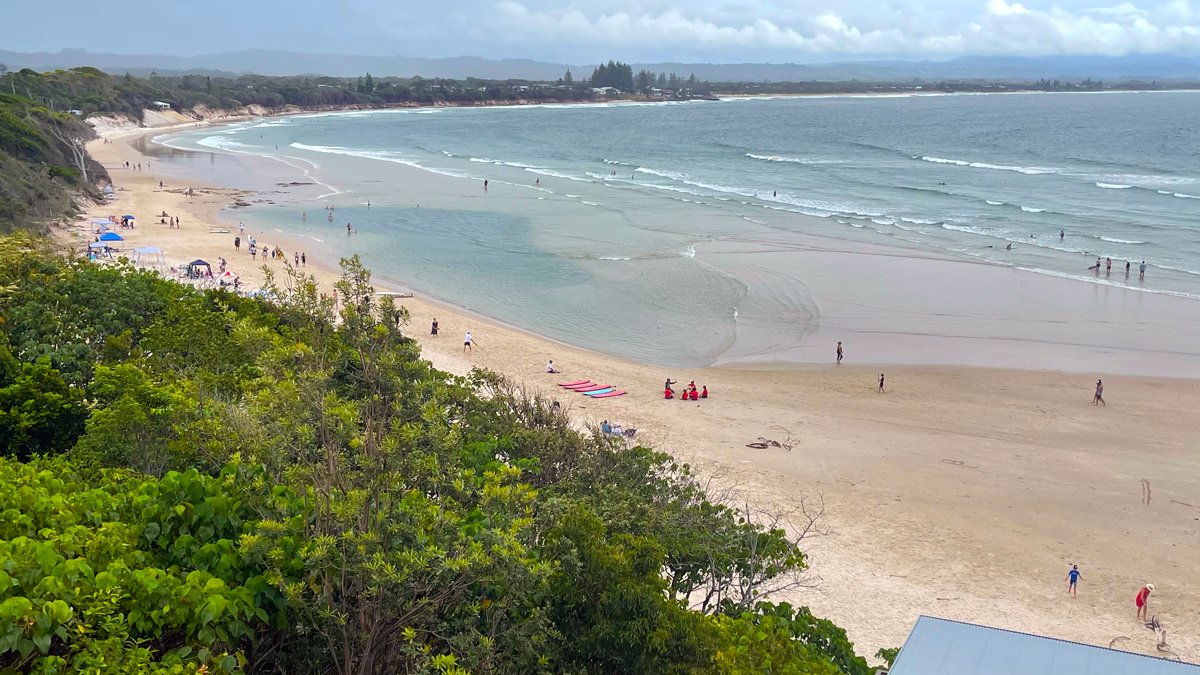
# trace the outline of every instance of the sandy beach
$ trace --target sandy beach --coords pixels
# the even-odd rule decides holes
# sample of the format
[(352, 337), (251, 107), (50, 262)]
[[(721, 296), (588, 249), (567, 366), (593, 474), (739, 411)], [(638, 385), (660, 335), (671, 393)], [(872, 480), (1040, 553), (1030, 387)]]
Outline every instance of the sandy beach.
[[(846, 364), (833, 365), (834, 343), (829, 344), (829, 365), (726, 366), (668, 370), (558, 343), (419, 296), (402, 300), (413, 316), (408, 330), (435, 366), (456, 374), (487, 367), (559, 401), (582, 423), (596, 424), (605, 419), (638, 429), (639, 439), (696, 466), (719, 485), (736, 489), (740, 498), (764, 508), (796, 509), (802, 498), (825, 501), (824, 534), (807, 543), (815, 587), (779, 599), (805, 604), (844, 627), (863, 655), (901, 644), (918, 615), (927, 614), (1097, 644), (1134, 651), (1155, 654), (1154, 634), (1134, 619), (1133, 596), (1144, 582), (1156, 584), (1150, 607), (1168, 629), (1170, 646), (1183, 660), (1200, 661), (1200, 404), (1200, 380), (952, 366), (886, 365), (887, 392), (877, 393), (878, 366), (856, 365), (856, 345), (848, 343)], [(253, 193), (166, 176), (130, 142), (139, 134), (114, 135), (88, 146), (94, 157), (108, 168), (117, 187), (115, 203), (91, 209), (87, 218), (138, 214), (137, 228), (123, 232), (123, 248), (161, 246), (170, 266), (202, 257), (215, 267), (221, 255), (249, 289), (261, 283), (260, 262), (232, 248), (239, 222), (220, 211)], [(328, 284), (336, 275), (319, 243), (251, 229), (261, 245), (308, 253), (307, 270)], [(626, 396), (596, 401), (558, 389), (555, 382), (587, 378), (629, 391)], [(713, 397), (696, 403), (662, 399), (662, 382), (667, 378), (707, 386)], [(86, 221), (57, 235), (62, 242), (82, 251), (93, 236)], [(1065, 574), (1076, 563), (1084, 574), (1075, 600), (1066, 593)], [(1105, 378), (1107, 406), (1091, 404), (1095, 378)], [(761, 436), (792, 447), (747, 448)], [(163, 211), (182, 221), (179, 230), (157, 223)], [(475, 349), (464, 353), (462, 335), (469, 330), (475, 338)], [(143, 164), (142, 172), (124, 169), (125, 161)], [(563, 374), (544, 373), (549, 358)], [(435, 316), (441, 335), (428, 335)]]

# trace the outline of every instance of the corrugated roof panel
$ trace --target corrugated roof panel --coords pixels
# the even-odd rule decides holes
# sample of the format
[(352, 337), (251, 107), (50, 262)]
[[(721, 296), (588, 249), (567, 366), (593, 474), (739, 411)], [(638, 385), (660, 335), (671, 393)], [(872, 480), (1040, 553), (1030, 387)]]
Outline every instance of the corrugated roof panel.
[(932, 617), (922, 616), (918, 620), (889, 675), (1200, 675), (1200, 666), (1062, 640)]

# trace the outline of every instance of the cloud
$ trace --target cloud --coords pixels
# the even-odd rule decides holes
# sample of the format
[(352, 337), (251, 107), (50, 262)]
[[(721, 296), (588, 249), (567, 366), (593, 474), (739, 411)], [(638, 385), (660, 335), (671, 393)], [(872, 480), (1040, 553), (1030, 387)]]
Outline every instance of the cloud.
[(955, 55), (973, 53), (1035, 55), (1056, 54), (1123, 55), (1133, 53), (1196, 53), (1200, 44), (1200, 19), (1189, 0), (1175, 0), (1144, 8), (1127, 1), (1109, 6), (1076, 8), (999, 0), (986, 0), (965, 9), (955, 3), (943, 8), (927, 4), (922, 7), (832, 3), (825, 9), (809, 1), (803, 11), (764, 3), (753, 15), (743, 18), (721, 6), (705, 8), (703, 2), (689, 4), (687, 9), (660, 4), (655, 9), (636, 5), (613, 10), (587, 9), (582, 6), (536, 8), (517, 0), (503, 0), (495, 5), (489, 33), (511, 43), (565, 44), (634, 51), (707, 50), (724, 54), (751, 53), (878, 55)]

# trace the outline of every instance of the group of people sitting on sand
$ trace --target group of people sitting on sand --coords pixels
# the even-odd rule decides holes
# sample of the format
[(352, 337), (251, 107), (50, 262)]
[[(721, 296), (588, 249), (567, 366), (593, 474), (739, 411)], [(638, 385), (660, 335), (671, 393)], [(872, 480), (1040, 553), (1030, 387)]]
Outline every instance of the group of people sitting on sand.
[[(683, 390), (680, 395), (680, 400), (688, 401), (686, 400), (696, 401), (700, 399), (707, 399), (709, 395), (706, 384), (698, 391), (695, 382), (691, 381)], [(672, 399), (676, 396), (672, 387), (676, 382), (667, 377), (664, 387), (664, 399)]]
[(633, 428), (623, 428), (621, 424), (617, 423), (610, 424), (608, 420), (604, 419), (599, 427), (602, 434), (619, 436), (627, 438), (633, 438), (636, 433), (637, 429)]

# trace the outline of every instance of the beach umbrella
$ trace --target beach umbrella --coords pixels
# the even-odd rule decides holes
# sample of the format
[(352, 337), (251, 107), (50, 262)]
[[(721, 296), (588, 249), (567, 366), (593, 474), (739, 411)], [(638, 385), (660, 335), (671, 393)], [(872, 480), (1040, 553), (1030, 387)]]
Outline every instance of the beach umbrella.
[(114, 232), (108, 232), (100, 236), (100, 241), (122, 241), (124, 240), (122, 236)]
[(124, 219), (128, 219), (130, 220), (135, 219), (135, 216), (130, 214), (126, 214), (122, 216)]

